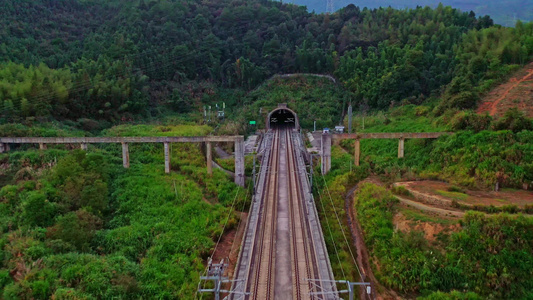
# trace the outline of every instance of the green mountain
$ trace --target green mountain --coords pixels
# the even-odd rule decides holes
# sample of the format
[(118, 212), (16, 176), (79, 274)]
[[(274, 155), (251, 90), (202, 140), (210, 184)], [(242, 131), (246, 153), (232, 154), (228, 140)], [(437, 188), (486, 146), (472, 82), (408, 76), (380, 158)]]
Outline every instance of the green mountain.
[[(491, 19), (461, 12), (450, 7), (420, 8), (407, 11), (390, 9), (363, 10), (351, 5), (331, 15), (309, 13), (302, 7), (270, 1), (207, 1), (200, 4), (195, 1), (64, 1), (54, 2), (39, 0), (33, 1), (1, 2), (0, 7), (0, 92), (1, 122), (52, 118), (76, 121), (87, 118), (110, 124), (120, 121), (157, 116), (166, 111), (193, 112), (212, 102), (220, 89), (246, 91), (254, 88), (273, 74), (306, 72), (334, 74), (354, 95), (353, 102), (375, 108), (384, 108), (401, 102), (420, 103), (445, 91), (447, 98), (460, 97), (447, 106), (471, 107), (476, 105), (477, 87), (487, 88), (517, 65), (526, 63), (533, 52), (532, 23), (520, 24), (515, 29), (494, 27)], [(238, 103), (236, 99), (229, 98), (227, 102)]]
[[(507, 0), (503, 1), (493, 0), (470, 0), (466, 1), (458, 0), (444, 0), (440, 1), (426, 0), (380, 0), (376, 1), (364, 0), (332, 0), (334, 9), (337, 10), (348, 5), (353, 4), (360, 7), (366, 7), (371, 9), (382, 7), (391, 7), (397, 9), (413, 9), (419, 6), (428, 6), (433, 8), (437, 7), (441, 2), (444, 5), (448, 5), (466, 12), (472, 11), (478, 16), (488, 15), (493, 19), (496, 24), (500, 24), (504, 26), (514, 26), (517, 20), (521, 20), (525, 22), (533, 21), (533, 2), (526, 0)], [(314, 11), (320, 13), (327, 11), (327, 0), (292, 0), (287, 2), (307, 6), (310, 11)]]

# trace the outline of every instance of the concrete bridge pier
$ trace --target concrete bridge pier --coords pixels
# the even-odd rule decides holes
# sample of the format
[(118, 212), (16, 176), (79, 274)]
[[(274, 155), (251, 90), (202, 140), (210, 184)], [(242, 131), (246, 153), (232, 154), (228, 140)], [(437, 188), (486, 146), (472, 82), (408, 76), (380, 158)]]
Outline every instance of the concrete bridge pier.
[(39, 143), (39, 149), (42, 150), (46, 150), (47, 148), (47, 144), (43, 143)]
[(235, 150), (234, 154), (235, 158), (235, 183), (240, 186), (244, 187), (245, 183), (245, 159), (244, 152), (245, 154), (244, 140), (244, 136), (240, 136), (235, 139)]
[(354, 145), (354, 162), (355, 166), (360, 166), (360, 139), (356, 139)]
[(210, 175), (212, 175), (212, 147), (211, 142), (206, 142), (206, 155), (207, 173)]
[(87, 151), (88, 149), (88, 144), (86, 143), (81, 143), (80, 146), (81, 150)]
[(331, 148), (332, 142), (331, 135), (326, 133), (322, 134), (321, 143), (321, 171), (323, 175), (327, 174), (330, 171), (331, 167)]
[(0, 143), (0, 153), (9, 152), (10, 150), (9, 144), (5, 143)]
[(165, 173), (169, 174), (170, 172), (170, 155), (169, 144), (168, 142), (164, 142), (164, 151), (165, 169)]
[(398, 151), (398, 158), (404, 158), (404, 144), (405, 140), (402, 136), (399, 140)]
[(129, 152), (129, 147), (128, 143), (122, 142), (122, 150), (123, 166), (124, 168), (128, 168), (130, 167)]

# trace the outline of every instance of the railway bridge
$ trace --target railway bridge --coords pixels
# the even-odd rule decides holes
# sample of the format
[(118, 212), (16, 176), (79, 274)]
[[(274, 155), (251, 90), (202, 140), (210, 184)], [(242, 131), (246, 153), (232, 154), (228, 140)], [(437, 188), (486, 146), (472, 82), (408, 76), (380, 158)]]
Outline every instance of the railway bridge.
[(299, 123), (296, 113), (283, 104), (270, 113), (266, 122), (268, 131), (264, 136), (262, 145), (259, 151), (261, 155), (261, 165), (248, 221), (241, 247), (241, 251), (237, 262), (231, 296), (232, 299), (338, 299), (332, 271), (317, 211), (313, 199), (304, 161), (305, 145), (299, 133)]

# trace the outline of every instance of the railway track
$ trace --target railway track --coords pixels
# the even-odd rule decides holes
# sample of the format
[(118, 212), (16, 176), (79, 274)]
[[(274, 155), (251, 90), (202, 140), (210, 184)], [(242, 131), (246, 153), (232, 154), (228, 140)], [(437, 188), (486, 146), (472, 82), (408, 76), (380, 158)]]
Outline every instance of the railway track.
[(267, 170), (264, 188), (261, 193), (260, 213), (255, 228), (255, 235), (253, 239), (253, 248), (246, 283), (246, 289), (249, 293), (247, 299), (291, 299), (295, 300), (314, 299), (310, 294), (317, 289), (307, 280), (320, 278), (312, 234), (308, 220), (308, 213), (304, 195), (302, 180), (298, 171), (298, 160), (291, 129), (280, 128), (274, 130), (267, 160), (262, 163), (267, 165)]
[(254, 249), (254, 261), (251, 266), (251, 273), (249, 277), (253, 278), (250, 282), (249, 290), (251, 293), (251, 299), (273, 299), (273, 285), (274, 279), (273, 268), (275, 261), (275, 245), (276, 233), (275, 235), (278, 196), (277, 189), (280, 152), (278, 151), (280, 143), (280, 133), (278, 130), (274, 135), (268, 163), (268, 173), (266, 187), (263, 191), (262, 199), (264, 199), (261, 205), (263, 212), (259, 219), (255, 246)]
[(290, 195), (289, 200), (291, 232), (291, 247), (293, 278), (293, 299), (310, 299), (310, 293), (314, 290), (307, 279), (313, 279), (318, 277), (317, 265), (313, 258), (315, 253), (313, 248), (307, 220), (307, 212), (303, 204), (302, 189), (302, 185), (297, 170), (296, 154), (291, 132), (287, 132), (286, 136), (287, 144), (288, 172), (290, 177), (289, 184)]

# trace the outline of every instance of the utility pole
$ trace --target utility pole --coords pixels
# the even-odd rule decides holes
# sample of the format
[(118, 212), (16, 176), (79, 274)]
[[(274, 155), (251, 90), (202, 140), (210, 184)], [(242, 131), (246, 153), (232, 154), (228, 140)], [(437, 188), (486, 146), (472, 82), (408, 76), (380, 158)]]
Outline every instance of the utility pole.
[(240, 289), (243, 284), (244, 284), (244, 280), (230, 280), (226, 277), (223, 276), (224, 272), (228, 265), (223, 258), (219, 264), (213, 264), (211, 258), (209, 259), (207, 276), (201, 276), (200, 279), (203, 280), (214, 281), (214, 288), (210, 289), (198, 289), (198, 292), (202, 293), (207, 292), (213, 292), (215, 295), (215, 300), (220, 300), (220, 294), (225, 293), (235, 295), (239, 295), (244, 297), (249, 295), (249, 292), (239, 292), (232, 290), (222, 290), (221, 287), (223, 283), (231, 283), (235, 284), (236, 289)]
[(253, 184), (252, 182), (253, 188), (253, 195), (255, 195), (256, 189), (256, 156), (254, 153), (253, 158)]
[(335, 12), (335, 7), (334, 0), (327, 0), (327, 5), (326, 12), (331, 14)]
[(310, 165), (310, 193), (312, 193), (313, 181), (313, 164), (314, 154), (311, 154)]
[[(346, 280), (332, 280), (308, 279), (312, 286), (316, 287), (317, 292), (311, 292), (310, 295), (313, 296), (326, 296), (342, 294), (348, 294), (350, 300), (355, 300), (355, 286), (360, 286), (364, 288), (365, 299), (374, 299), (375, 297), (372, 290), (372, 284), (369, 282), (353, 282)], [(334, 286), (337, 284), (346, 284), (347, 289), (341, 290), (333, 290), (323, 289), (322, 286), (327, 286), (329, 285)]]
[(348, 108), (348, 133), (351, 133), (352, 131), (352, 105), (350, 104)]
[(208, 264), (208, 269), (207, 276), (201, 276), (200, 279), (203, 280), (214, 281), (214, 289), (199, 289), (198, 291), (202, 293), (205, 292), (214, 292), (215, 296), (215, 300), (220, 300), (220, 293), (226, 291), (221, 290), (221, 284), (229, 279), (223, 276), (223, 274), (228, 265), (223, 259), (220, 263), (216, 264), (212, 264), (212, 260), (210, 257)]

